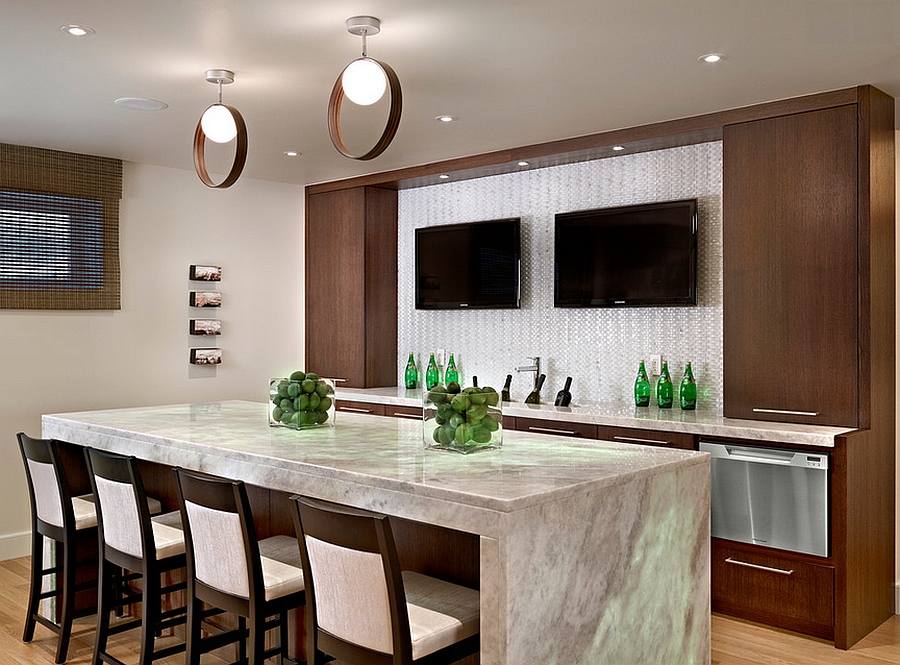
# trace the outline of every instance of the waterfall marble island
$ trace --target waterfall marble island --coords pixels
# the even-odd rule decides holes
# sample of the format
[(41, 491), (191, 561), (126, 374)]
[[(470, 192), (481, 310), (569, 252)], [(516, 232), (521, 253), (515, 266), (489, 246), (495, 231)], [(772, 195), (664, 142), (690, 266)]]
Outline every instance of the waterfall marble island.
[[(709, 511), (709, 461), (708, 454), (506, 431), (501, 449), (465, 455), (424, 449), (421, 421), (339, 413), (334, 427), (303, 430), (269, 427), (265, 403), (230, 401), (120, 409), (43, 416), (43, 436), (129, 455), (160, 465), (178, 466), (233, 478), (278, 492), (299, 493), (389, 514), (407, 521), (459, 534), (477, 549), (473, 577), (481, 592), (481, 664), (486, 665), (519, 665), (523, 663), (554, 663), (560, 665), (710, 663)], [(456, 553), (444, 549), (440, 556), (453, 557)]]

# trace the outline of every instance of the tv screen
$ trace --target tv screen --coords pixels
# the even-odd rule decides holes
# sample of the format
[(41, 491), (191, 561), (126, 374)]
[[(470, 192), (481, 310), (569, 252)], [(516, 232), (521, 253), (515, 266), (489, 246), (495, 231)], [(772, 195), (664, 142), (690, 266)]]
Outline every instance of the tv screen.
[(691, 199), (557, 214), (555, 218), (555, 270), (554, 303), (555, 307), (607, 307), (697, 305), (697, 200)]
[(415, 230), (415, 293), (417, 309), (432, 309), (519, 308), (520, 302), (520, 218), (506, 219), (419, 228)]

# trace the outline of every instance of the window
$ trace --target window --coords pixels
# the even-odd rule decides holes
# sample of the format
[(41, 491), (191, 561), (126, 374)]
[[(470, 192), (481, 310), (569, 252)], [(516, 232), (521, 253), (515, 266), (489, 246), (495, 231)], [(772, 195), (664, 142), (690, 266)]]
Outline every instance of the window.
[(0, 144), (0, 307), (20, 309), (116, 309), (120, 308), (118, 246), (118, 202), (121, 195), (121, 161), (112, 159)]

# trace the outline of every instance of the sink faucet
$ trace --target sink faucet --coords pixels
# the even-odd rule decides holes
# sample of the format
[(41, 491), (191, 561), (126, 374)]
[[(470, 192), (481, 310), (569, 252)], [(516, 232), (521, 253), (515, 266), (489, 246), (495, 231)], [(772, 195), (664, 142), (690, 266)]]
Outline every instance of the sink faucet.
[(536, 386), (538, 378), (540, 374), (540, 357), (529, 357), (533, 364), (524, 366), (518, 366), (514, 368), (516, 372), (534, 372), (534, 385)]

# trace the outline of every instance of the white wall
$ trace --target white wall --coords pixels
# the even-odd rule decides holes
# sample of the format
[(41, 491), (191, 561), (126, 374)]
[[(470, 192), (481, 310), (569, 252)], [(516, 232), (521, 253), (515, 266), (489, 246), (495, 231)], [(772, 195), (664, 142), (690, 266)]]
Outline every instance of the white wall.
[[(105, 408), (226, 399), (266, 399), (267, 379), (303, 366), (303, 187), (242, 179), (229, 190), (208, 190), (193, 172), (125, 163), (123, 196), (120, 209), (121, 310), (112, 312), (0, 311), (0, 506), (0, 559), (27, 554), (30, 515), (24, 473), (14, 436), (20, 430), (39, 437), (41, 414)], [(192, 310), (188, 304), (189, 281), (188, 272), (190, 263), (222, 265), (223, 280), (214, 286), (224, 294), (221, 310), (193, 310), (195, 318), (220, 318), (223, 334), (215, 340), (224, 353), (222, 366), (201, 368), (188, 364), (190, 346), (205, 346), (204, 339), (187, 334)]]

